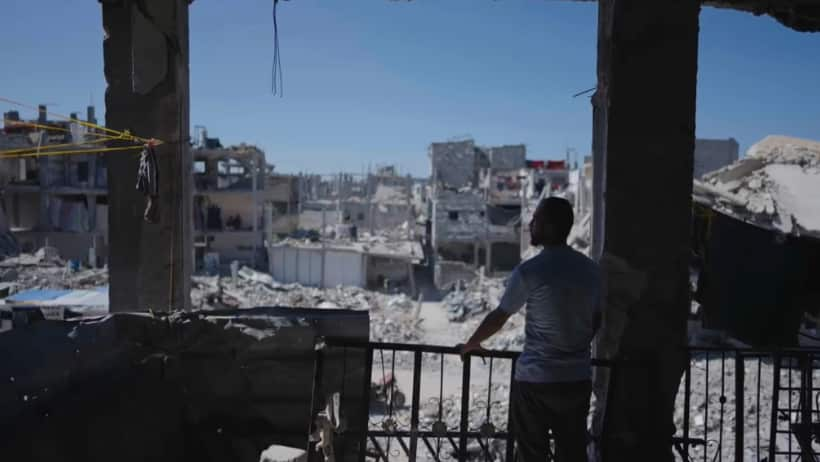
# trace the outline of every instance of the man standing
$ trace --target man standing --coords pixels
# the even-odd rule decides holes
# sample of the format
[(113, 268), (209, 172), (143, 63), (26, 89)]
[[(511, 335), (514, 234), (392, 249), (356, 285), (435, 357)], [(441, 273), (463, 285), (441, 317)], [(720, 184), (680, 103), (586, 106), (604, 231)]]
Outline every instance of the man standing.
[(564, 199), (551, 197), (540, 201), (530, 224), (531, 243), (535, 246), (543, 246), (543, 250), (536, 256), (519, 264), (512, 273), (505, 292), (498, 307), (487, 315), (470, 339), (461, 348), (462, 355), (481, 349), (480, 343), (499, 331), (510, 316), (526, 305), (525, 347), (516, 364), (514, 385), (511, 394), (513, 424), (520, 460), (524, 462), (545, 461), (548, 449), (548, 431), (552, 432), (556, 445), (556, 459), (560, 462), (585, 462), (587, 438), (586, 425), (591, 389), (591, 364), (590, 345), (600, 322), (601, 277), (597, 264), (566, 244), (574, 220), (572, 206)]

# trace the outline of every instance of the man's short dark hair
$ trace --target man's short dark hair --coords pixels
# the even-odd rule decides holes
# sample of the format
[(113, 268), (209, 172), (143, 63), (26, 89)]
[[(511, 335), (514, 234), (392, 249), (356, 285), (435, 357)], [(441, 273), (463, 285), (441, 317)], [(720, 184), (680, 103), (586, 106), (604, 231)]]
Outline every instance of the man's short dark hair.
[(574, 215), (572, 205), (566, 199), (555, 197), (549, 197), (542, 200), (538, 207), (540, 210), (540, 218), (550, 225), (553, 229), (555, 233), (555, 238), (565, 243), (571, 231), (574, 221)]

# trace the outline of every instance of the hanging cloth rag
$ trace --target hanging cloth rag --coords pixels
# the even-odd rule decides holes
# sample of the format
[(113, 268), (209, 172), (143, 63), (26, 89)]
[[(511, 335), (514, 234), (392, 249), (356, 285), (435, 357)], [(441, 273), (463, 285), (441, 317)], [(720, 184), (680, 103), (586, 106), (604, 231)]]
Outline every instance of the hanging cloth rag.
[(144, 147), (141, 153), (140, 158), (137, 179), (136, 189), (142, 192), (147, 199), (144, 215), (144, 220), (149, 223), (156, 223), (159, 221), (158, 198), (159, 187), (158, 183), (159, 179), (158, 165), (153, 142), (149, 142)]

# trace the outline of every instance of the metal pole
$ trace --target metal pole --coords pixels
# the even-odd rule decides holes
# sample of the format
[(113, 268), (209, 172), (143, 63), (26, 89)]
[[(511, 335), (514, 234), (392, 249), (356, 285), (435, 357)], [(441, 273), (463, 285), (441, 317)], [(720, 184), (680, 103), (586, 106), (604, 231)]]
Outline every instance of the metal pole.
[(410, 461), (415, 461), (417, 456), (419, 413), (420, 399), (422, 352), (418, 351), (414, 353), (413, 376), (412, 400), (411, 409), (411, 422), (410, 457)]
[(469, 430), (469, 409), (470, 387), (471, 356), (466, 356), (463, 361), (461, 399), (460, 435), (459, 436), (459, 452), (457, 460), (462, 461), (466, 461), (467, 439), (467, 433)]
[(744, 419), (744, 392), (745, 368), (742, 351), (735, 351), (735, 457), (734, 461), (742, 462), (744, 458), (744, 428), (745, 424)]

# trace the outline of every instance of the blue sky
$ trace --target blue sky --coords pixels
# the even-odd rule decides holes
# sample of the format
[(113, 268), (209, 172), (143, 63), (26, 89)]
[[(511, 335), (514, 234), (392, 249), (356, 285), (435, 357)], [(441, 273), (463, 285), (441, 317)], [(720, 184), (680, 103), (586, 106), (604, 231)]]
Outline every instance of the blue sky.
[[(591, 145), (591, 108), (588, 97), (572, 98), (572, 94), (595, 86), (596, 4), (526, 0), (416, 0), (412, 2), (381, 0), (295, 0), (279, 4), (279, 19), (285, 98), (271, 95), (272, 30), (271, 1), (197, 0), (191, 6), (191, 122), (205, 126), (225, 143), (251, 142), (263, 147), (278, 171), (361, 171), (369, 164), (393, 163), (414, 174), (425, 175), (430, 171), (425, 147), (431, 142), (469, 134), (482, 144), (526, 143), (530, 158), (561, 158), (568, 146), (587, 154)], [(766, 17), (705, 8), (701, 16), (697, 127), (698, 137), (737, 138), (742, 150), (771, 132), (820, 140), (820, 34), (799, 34)], [(101, 11), (96, 0), (4, 0), (4, 13), (0, 18), (0, 96), (30, 103), (49, 102), (56, 113), (82, 112), (92, 96), (100, 114), (104, 112)], [(13, 108), (0, 102), (3, 111)]]

